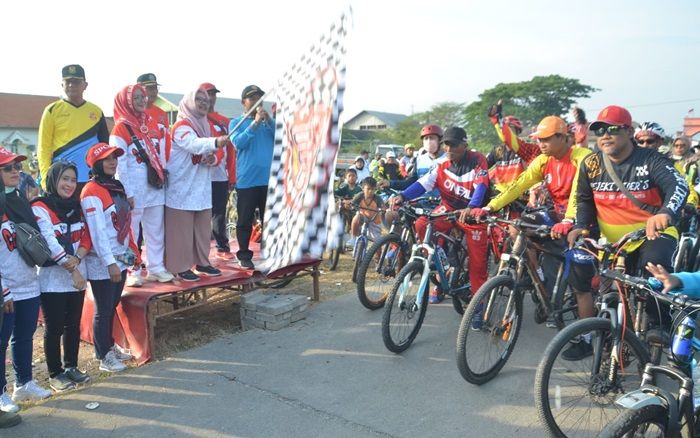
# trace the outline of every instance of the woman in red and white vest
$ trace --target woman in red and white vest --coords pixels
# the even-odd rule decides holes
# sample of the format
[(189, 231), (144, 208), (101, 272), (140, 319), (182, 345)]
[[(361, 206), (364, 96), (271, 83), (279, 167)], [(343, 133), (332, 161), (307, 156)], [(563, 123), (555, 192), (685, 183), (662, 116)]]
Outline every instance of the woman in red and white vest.
[[(114, 102), (114, 113), (115, 125), (110, 136), (110, 145), (119, 147), (125, 153), (118, 157), (117, 178), (123, 184), (129, 204), (132, 208), (131, 217), (131, 229), (134, 237), (138, 239), (139, 225), (141, 225), (146, 251), (145, 261), (148, 272), (147, 281), (170, 282), (175, 277), (167, 271), (164, 264), (164, 216), (165, 190), (164, 186), (158, 187), (148, 182), (148, 166), (153, 169), (161, 181), (165, 181), (164, 156), (165, 145), (159, 142), (157, 122), (146, 114), (146, 89), (140, 85), (130, 85), (123, 88), (117, 95)], [(140, 287), (143, 283), (139, 266), (128, 274), (126, 286)]]
[(168, 155), (169, 184), (166, 190), (165, 228), (166, 254), (166, 266), (170, 272), (176, 273), (183, 281), (197, 281), (200, 275), (216, 276), (221, 275), (220, 270), (211, 266), (209, 259), (211, 232), (211, 213), (212, 205), (211, 182), (211, 170), (217, 161), (215, 152), (228, 144), (228, 136), (212, 137), (208, 119), (209, 99), (207, 92), (200, 88), (186, 95), (179, 104), (178, 119), (171, 129), (172, 141), (172, 148)]

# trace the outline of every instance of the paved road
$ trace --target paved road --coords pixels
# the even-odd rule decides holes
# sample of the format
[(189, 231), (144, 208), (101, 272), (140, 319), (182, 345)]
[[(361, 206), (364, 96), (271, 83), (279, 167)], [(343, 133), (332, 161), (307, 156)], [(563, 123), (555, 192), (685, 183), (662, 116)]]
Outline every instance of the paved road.
[[(67, 394), (22, 412), (23, 424), (5, 432), (14, 437), (92, 437), (111, 432), (113, 436), (153, 437), (170, 436), (212, 437), (429, 437), (498, 436), (541, 437), (544, 433), (538, 422), (532, 392), (535, 370), (541, 354), (554, 331), (532, 323), (532, 304), (527, 300), (525, 324), (511, 360), (495, 380), (481, 387), (474, 387), (461, 379), (454, 360), (455, 338), (460, 319), (449, 303), (430, 306), (422, 329), (412, 347), (401, 355), (388, 352), (381, 341), (381, 311), (372, 312), (363, 309), (353, 294), (313, 306), (308, 318), (278, 332), (254, 330), (221, 338), (209, 344), (105, 380), (84, 390)], [(100, 403), (98, 410), (90, 411), (83, 406), (92, 400)]]

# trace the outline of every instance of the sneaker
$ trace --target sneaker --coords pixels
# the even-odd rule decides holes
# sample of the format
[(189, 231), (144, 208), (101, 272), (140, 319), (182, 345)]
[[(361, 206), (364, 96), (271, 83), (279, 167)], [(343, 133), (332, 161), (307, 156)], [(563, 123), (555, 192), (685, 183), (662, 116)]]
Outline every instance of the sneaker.
[(109, 372), (119, 372), (124, 370), (128, 367), (118, 360), (111, 349), (106, 355), (100, 362), (99, 366), (99, 370)]
[(556, 321), (555, 321), (553, 316), (549, 316), (545, 324), (547, 328), (556, 329), (558, 328)]
[(353, 237), (349, 239), (348, 239), (345, 244), (346, 248), (352, 249), (353, 248), (354, 248), (355, 243), (356, 239), (357, 238)]
[(41, 400), (47, 398), (52, 395), (51, 391), (45, 389), (38, 385), (38, 384), (35, 380), (31, 380), (24, 385), (18, 386), (15, 382), (12, 398), (13, 402), (18, 402), (30, 400)]
[(562, 353), (562, 359), (569, 361), (576, 361), (581, 360), (593, 354), (593, 349), (591, 344), (583, 340), (580, 341), (581, 342), (573, 343)]
[(128, 361), (133, 359), (134, 357), (131, 353), (129, 349), (125, 348), (122, 347), (116, 344), (114, 344), (111, 349), (115, 356), (119, 361)]
[(127, 277), (125, 285), (127, 287), (140, 287), (143, 285), (143, 281), (140, 275), (136, 275), (130, 274)]
[(211, 277), (220, 276), (222, 272), (218, 269), (210, 265), (208, 266), (203, 266), (197, 265), (195, 268), (195, 273), (199, 275), (205, 275)]
[(66, 391), (71, 389), (75, 389), (76, 386), (74, 382), (67, 376), (65, 372), (59, 374), (54, 377), (49, 377), (49, 385), (53, 390), (57, 392), (61, 392)]
[(15, 426), (21, 422), (21, 416), (17, 414), (13, 413), (5, 412), (0, 411), (0, 429), (7, 428)]
[(0, 411), (7, 413), (15, 413), (20, 411), (20, 407), (14, 403), (7, 392), (3, 391), (2, 395), (0, 395)]
[(436, 289), (432, 289), (430, 292), (429, 299), (429, 303), (432, 304), (437, 304), (442, 302), (444, 298), (444, 294), (440, 292)]
[(483, 308), (484, 306), (482, 302), (477, 305), (471, 321), (471, 327), (473, 331), (481, 331), (483, 324)]
[(88, 374), (81, 371), (77, 367), (65, 368), (64, 374), (73, 382), (77, 384), (88, 383), (91, 379)]
[(254, 269), (255, 267), (251, 259), (239, 259), (239, 263), (242, 268), (247, 269)]
[(199, 280), (201, 278), (195, 274), (190, 270), (188, 270), (178, 274), (178, 277), (184, 281), (190, 282), (194, 282)]
[(174, 275), (167, 271), (163, 271), (161, 272), (153, 273), (149, 273), (147, 277), (146, 278), (147, 281), (156, 281), (161, 283), (165, 283), (170, 282), (176, 277)]

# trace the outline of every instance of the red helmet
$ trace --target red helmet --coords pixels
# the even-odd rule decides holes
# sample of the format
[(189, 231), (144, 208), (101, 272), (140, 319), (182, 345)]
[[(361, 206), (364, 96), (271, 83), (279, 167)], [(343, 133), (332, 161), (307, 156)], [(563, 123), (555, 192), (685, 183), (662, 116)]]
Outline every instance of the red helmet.
[(522, 132), (523, 128), (523, 125), (521, 121), (517, 118), (513, 116), (507, 116), (503, 118), (503, 122), (504, 124), (509, 126), (519, 132)]
[(429, 125), (425, 125), (421, 130), (420, 136), (422, 140), (422, 138), (429, 135), (436, 135), (440, 138), (444, 137), (443, 136), (443, 130), (438, 125), (430, 124)]

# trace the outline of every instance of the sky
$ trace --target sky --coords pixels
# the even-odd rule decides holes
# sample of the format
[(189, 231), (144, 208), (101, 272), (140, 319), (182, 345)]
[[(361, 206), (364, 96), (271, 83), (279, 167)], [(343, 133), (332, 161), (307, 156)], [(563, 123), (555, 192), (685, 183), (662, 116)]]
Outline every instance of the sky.
[(427, 110), (433, 105), (446, 101), (470, 103), (484, 90), (503, 82), (526, 81), (537, 75), (560, 74), (601, 90), (579, 103), (592, 121), (599, 110), (610, 103), (628, 107), (635, 121), (659, 121), (670, 136), (681, 128), (683, 118), (692, 107), (700, 117), (700, 90), (697, 86), (700, 60), (700, 4), (696, 0), (638, 1), (515, 1), (313, 0), (244, 2), (204, 0), (189, 2), (150, 0), (109, 2), (73, 0), (67, 2), (6, 0), (0, 3), (3, 66), (0, 70), (0, 92), (60, 96), (61, 67), (75, 62), (85, 67), (88, 85), (85, 96), (111, 116), (114, 97), (120, 88), (134, 82), (140, 73), (155, 72), (164, 92), (186, 93), (202, 82), (213, 82), (225, 97), (239, 97), (244, 86), (255, 83), (266, 91), (325, 32), (342, 11), (351, 5), (354, 25), (348, 43), (344, 120), (364, 109), (408, 114)]

